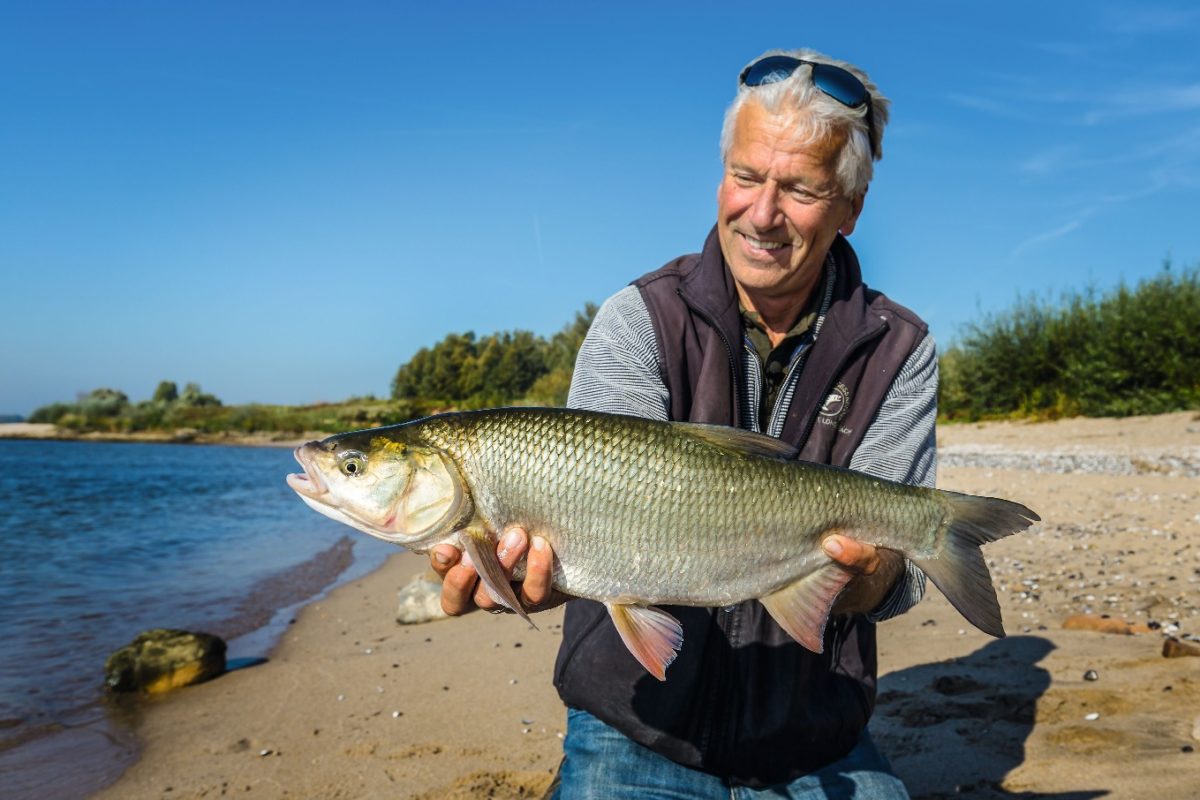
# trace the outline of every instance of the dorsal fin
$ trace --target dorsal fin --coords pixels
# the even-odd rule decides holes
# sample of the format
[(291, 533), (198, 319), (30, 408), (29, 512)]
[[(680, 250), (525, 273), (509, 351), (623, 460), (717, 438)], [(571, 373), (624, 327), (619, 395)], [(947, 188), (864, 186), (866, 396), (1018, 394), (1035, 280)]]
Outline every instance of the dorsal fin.
[(781, 440), (771, 436), (728, 426), (685, 422), (673, 422), (672, 424), (681, 432), (695, 437), (737, 456), (753, 455), (773, 458), (794, 459), (798, 452), (797, 448)]

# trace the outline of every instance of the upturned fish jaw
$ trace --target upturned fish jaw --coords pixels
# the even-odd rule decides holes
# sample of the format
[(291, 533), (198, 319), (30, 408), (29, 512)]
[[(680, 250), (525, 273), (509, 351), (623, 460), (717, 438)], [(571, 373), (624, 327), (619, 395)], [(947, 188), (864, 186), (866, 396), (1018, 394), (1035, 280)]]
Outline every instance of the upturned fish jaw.
[(295, 473), (287, 475), (286, 480), (289, 487), (305, 498), (317, 498), (329, 492), (328, 486), (318, 470), (313, 468), (313, 450), (320, 447), (318, 442), (310, 442), (295, 448), (294, 456), (303, 469), (304, 473)]

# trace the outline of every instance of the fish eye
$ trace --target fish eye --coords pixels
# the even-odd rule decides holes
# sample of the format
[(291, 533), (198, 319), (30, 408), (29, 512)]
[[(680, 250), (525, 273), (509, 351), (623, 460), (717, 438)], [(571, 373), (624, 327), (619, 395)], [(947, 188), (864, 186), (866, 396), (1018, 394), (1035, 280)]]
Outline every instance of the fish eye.
[(343, 455), (339, 461), (339, 467), (343, 474), (352, 477), (362, 474), (365, 470), (366, 464), (366, 457), (361, 453), (353, 451)]

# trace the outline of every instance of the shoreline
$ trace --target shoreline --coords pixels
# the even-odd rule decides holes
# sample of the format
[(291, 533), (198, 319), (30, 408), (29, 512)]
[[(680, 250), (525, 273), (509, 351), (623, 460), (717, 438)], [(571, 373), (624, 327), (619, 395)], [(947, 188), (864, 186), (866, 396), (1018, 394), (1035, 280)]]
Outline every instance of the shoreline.
[[(996, 542), (985, 549), (1010, 638), (996, 641), (970, 627), (933, 587), (915, 610), (879, 626), (880, 682), (872, 732), (914, 798), (962, 795), (990, 798), (1057, 791), (1079, 797), (1118, 796), (1190, 797), (1200, 777), (1200, 660), (1162, 657), (1167, 632), (1188, 643), (1200, 639), (1200, 503), (1192, 476), (1160, 470), (1156, 461), (1131, 474), (1111, 470), (1103, 460), (1051, 460), (1047, 469), (1032, 469), (1029, 461), (988, 459), (996, 452), (1186, 458), (1200, 454), (1200, 424), (1194, 411), (1154, 417), (1029, 423), (988, 423), (939, 427), (939, 443), (959, 460), (941, 469), (939, 488), (1005, 497), (1030, 504), (1045, 520), (1028, 534)], [(366, 576), (348, 581), (303, 607), (263, 665), (233, 672), (145, 705), (141, 758), (99, 798), (208, 798), (230, 793), (272, 797), (525, 798), (541, 796), (559, 759), (566, 714), (550, 681), (561, 630), (561, 608), (535, 616), (536, 632), (512, 615), (475, 614), (408, 627), (395, 623), (396, 591), (428, 566), (425, 557), (399, 551)], [(1063, 629), (1063, 620), (1080, 612), (1160, 626), (1153, 633), (1129, 636)]]
[(245, 434), (225, 431), (217, 433), (208, 433), (192, 429), (180, 429), (173, 431), (151, 431), (131, 433), (78, 432), (45, 423), (23, 423), (0, 423), (0, 440), (58, 441), (120, 443), (141, 444), (179, 444), (284, 447), (295, 447), (308, 441), (325, 438), (331, 434), (318, 431), (295, 434), (260, 432)]

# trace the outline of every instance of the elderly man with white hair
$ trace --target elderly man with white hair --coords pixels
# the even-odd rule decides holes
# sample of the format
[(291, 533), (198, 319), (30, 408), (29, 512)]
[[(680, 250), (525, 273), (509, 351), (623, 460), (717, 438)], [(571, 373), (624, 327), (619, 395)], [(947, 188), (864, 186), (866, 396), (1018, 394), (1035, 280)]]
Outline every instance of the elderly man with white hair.
[[(654, 418), (722, 424), (768, 433), (796, 446), (802, 459), (854, 469), (888, 479), (932, 487), (935, 473), (936, 355), (927, 327), (915, 314), (864, 283), (857, 257), (847, 241), (859, 221), (888, 118), (889, 103), (861, 69), (811, 51), (769, 51), (742, 70), (720, 139), (724, 170), (717, 194), (717, 221), (699, 253), (683, 256), (633, 282), (603, 304), (580, 351), (568, 403), (571, 407)], [(908, 795), (866, 732), (876, 691), (875, 625), (914, 606), (924, 592), (924, 576), (901, 556), (833, 533), (824, 542), (825, 553), (857, 573), (838, 600), (819, 655), (794, 642), (755, 600), (722, 609), (667, 607), (682, 622), (686, 644), (664, 682), (655, 681), (629, 653), (601, 603), (571, 598), (553, 680), (569, 712), (556, 798), (894, 798)], [(543, 539), (508, 530), (498, 551), (506, 568), (526, 557), (527, 573), (518, 593), (531, 610), (563, 602), (550, 586), (554, 557)], [(452, 546), (433, 552), (434, 568), (444, 576), (442, 606), (454, 615), (479, 607), (500, 611)]]

